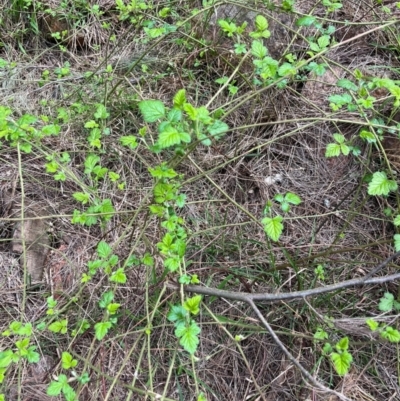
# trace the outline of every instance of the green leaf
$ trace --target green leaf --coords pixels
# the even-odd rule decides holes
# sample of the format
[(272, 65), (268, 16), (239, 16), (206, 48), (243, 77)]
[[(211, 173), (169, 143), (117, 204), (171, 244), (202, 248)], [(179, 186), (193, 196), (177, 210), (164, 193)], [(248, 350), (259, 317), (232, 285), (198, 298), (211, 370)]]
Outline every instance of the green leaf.
[(184, 104), (186, 103), (186, 90), (184, 89), (180, 89), (175, 95), (173, 98), (173, 103), (174, 107), (176, 107), (180, 109), (182, 109)]
[(167, 317), (168, 320), (172, 322), (177, 322), (184, 323), (186, 320), (187, 315), (188, 317), (188, 311), (181, 305), (173, 305)]
[(111, 322), (107, 321), (106, 322), (102, 322), (96, 323), (94, 327), (95, 329), (95, 333), (96, 339), (100, 341), (101, 340), (107, 335), (108, 331), (111, 327), (112, 326)]
[(343, 375), (347, 374), (350, 368), (351, 363), (353, 359), (351, 354), (346, 351), (342, 353), (332, 353), (330, 357), (334, 365), (334, 367), (337, 373), (342, 376)]
[(268, 51), (266, 47), (264, 46), (262, 41), (254, 40), (252, 43), (252, 55), (257, 58), (259, 59), (263, 59), (268, 53)]
[(61, 361), (62, 359), (62, 365), (63, 369), (71, 369), (77, 366), (78, 361), (72, 357), (72, 355), (68, 352), (62, 352), (62, 356)]
[(100, 258), (105, 259), (109, 257), (112, 251), (112, 248), (104, 241), (100, 241), (97, 247), (97, 253)]
[(44, 135), (49, 136), (53, 135), (57, 136), (59, 133), (61, 129), (61, 128), (59, 125), (55, 124), (51, 124), (43, 127), (42, 130), (41, 130)]
[(332, 157), (336, 157), (340, 156), (341, 152), (341, 145), (336, 143), (331, 143), (329, 144), (328, 144), (326, 149), (325, 156), (327, 158)]
[(320, 327), (319, 326), (313, 337), (318, 340), (323, 340), (328, 339), (328, 333), (325, 331)]
[(358, 87), (351, 81), (347, 79), (340, 79), (336, 82), (336, 86), (352, 91), (357, 91), (358, 89)]
[(182, 142), (189, 143), (191, 140), (191, 135), (185, 132), (181, 132), (176, 128), (170, 125), (167, 125), (164, 131), (159, 134), (159, 137), (158, 142), (162, 149), (163, 148), (167, 148), (175, 145), (179, 145)]
[(83, 204), (89, 203), (88, 202), (90, 198), (90, 195), (87, 193), (79, 192), (77, 192), (73, 194), (73, 198), (82, 203)]
[(110, 114), (107, 111), (106, 107), (102, 104), (98, 104), (96, 105), (97, 107), (95, 114), (94, 112), (94, 117), (97, 119), (106, 119), (108, 118)]
[(262, 222), (264, 226), (264, 229), (267, 235), (274, 241), (278, 241), (283, 231), (282, 216), (277, 215), (279, 216), (277, 216), (273, 218), (266, 217), (262, 219)]
[(380, 300), (379, 305), (378, 307), (380, 311), (384, 312), (388, 312), (392, 310), (393, 308), (394, 299), (394, 295), (388, 292), (386, 292), (382, 298)]
[(285, 194), (285, 200), (289, 203), (293, 204), (294, 205), (298, 205), (302, 202), (301, 198), (297, 195), (293, 193), (289, 192)]
[(345, 337), (340, 340), (339, 340), (335, 346), (338, 351), (347, 351), (347, 350), (349, 346), (349, 341), (348, 337)]
[(319, 38), (318, 38), (317, 42), (320, 48), (323, 49), (327, 47), (329, 45), (330, 41), (330, 36), (328, 35), (324, 35)]
[(13, 350), (5, 350), (7, 351), (0, 352), (0, 367), (1, 369), (6, 368), (13, 362), (13, 358), (14, 354), (12, 351)]
[(62, 320), (54, 322), (48, 327), (51, 332), (65, 334), (67, 333), (67, 319), (62, 319)]
[(394, 237), (394, 244), (396, 252), (399, 252), (400, 250), (400, 234), (395, 234)]
[(212, 124), (207, 127), (207, 130), (211, 136), (215, 137), (217, 140), (223, 137), (225, 133), (229, 130), (229, 126), (225, 123), (219, 120), (215, 120)]
[(139, 102), (139, 108), (142, 114), (145, 121), (148, 122), (154, 122), (164, 117), (165, 117), (165, 107), (162, 101), (158, 100), (147, 100)]
[(47, 395), (52, 396), (58, 396), (61, 392), (64, 386), (64, 383), (57, 381), (52, 381), (47, 389)]
[(299, 27), (304, 26), (309, 26), (313, 25), (316, 20), (316, 17), (310, 15), (306, 15), (296, 20), (295, 24)]
[(137, 140), (135, 136), (131, 135), (127, 135), (129, 136), (122, 136), (120, 139), (121, 144), (124, 146), (128, 147), (133, 150), (134, 149), (138, 146)]
[(119, 268), (115, 272), (114, 271), (110, 277), (110, 281), (122, 284), (125, 284), (127, 280), (127, 278), (124, 272), (124, 270), (123, 268)]
[(345, 138), (344, 135), (335, 133), (334, 135), (333, 133), (333, 137), (335, 141), (339, 144), (343, 144), (345, 142)]
[(394, 222), (393, 222), (395, 226), (400, 226), (400, 215), (396, 215), (395, 219), (394, 217)]
[(375, 331), (378, 329), (379, 325), (380, 324), (373, 319), (368, 319), (367, 318), (366, 323), (370, 329), (370, 330)]
[(294, 75), (297, 73), (297, 69), (291, 64), (286, 62), (281, 65), (278, 70), (278, 75), (281, 77), (289, 75)]
[(118, 310), (120, 308), (120, 304), (118, 303), (109, 303), (111, 304), (107, 305), (107, 310), (110, 314), (111, 315), (115, 314)]
[(88, 175), (90, 175), (92, 172), (97, 163), (100, 161), (100, 157), (94, 154), (89, 154), (86, 158), (84, 164), (85, 168), (84, 173)]
[(367, 130), (363, 129), (360, 132), (360, 137), (369, 143), (376, 143), (376, 139), (375, 135), (371, 132)]
[(388, 195), (390, 191), (397, 191), (397, 184), (394, 180), (389, 180), (385, 172), (375, 172), (370, 183), (368, 187), (368, 195)]
[(186, 300), (183, 305), (185, 309), (189, 311), (191, 314), (196, 315), (199, 313), (200, 309), (200, 304), (202, 299), (201, 295), (197, 295), (187, 299)]
[(198, 335), (201, 331), (197, 324), (193, 320), (189, 326), (184, 325), (180, 325), (176, 328), (175, 333), (176, 337), (180, 338), (180, 344), (188, 353), (192, 354), (196, 351), (199, 341)]
[(381, 332), (381, 336), (386, 339), (390, 341), (392, 343), (396, 343), (400, 342), (400, 335), (399, 331), (389, 326), (388, 326)]
[(174, 257), (170, 257), (164, 260), (164, 265), (170, 272), (174, 272), (178, 270), (179, 266), (180, 266), (181, 260), (178, 256), (172, 256)]
[(111, 303), (114, 298), (114, 294), (112, 290), (108, 291), (106, 291), (102, 296), (100, 301), (99, 302), (99, 306), (104, 309), (105, 308)]
[(268, 23), (267, 19), (263, 16), (261, 15), (257, 15), (255, 21), (255, 26), (258, 31), (263, 31), (267, 29), (268, 29)]
[(168, 112), (167, 118), (169, 122), (173, 123), (177, 123), (181, 121), (182, 117), (182, 112), (180, 109), (174, 108)]

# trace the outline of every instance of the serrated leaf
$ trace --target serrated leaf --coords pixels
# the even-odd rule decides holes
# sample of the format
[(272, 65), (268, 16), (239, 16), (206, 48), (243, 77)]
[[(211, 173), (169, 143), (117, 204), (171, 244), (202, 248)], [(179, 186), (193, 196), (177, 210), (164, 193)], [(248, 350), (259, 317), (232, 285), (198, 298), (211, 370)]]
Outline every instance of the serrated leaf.
[(358, 87), (351, 81), (347, 79), (340, 79), (336, 82), (336, 86), (352, 91), (357, 91), (358, 89)]
[(395, 219), (394, 217), (394, 222), (393, 222), (395, 226), (400, 226), (400, 215), (396, 215)]
[(307, 15), (297, 19), (295, 23), (297, 27), (305, 26), (309, 26), (313, 25), (316, 20), (316, 17), (309, 15)]
[(76, 367), (78, 362), (76, 359), (74, 359), (72, 355), (68, 352), (62, 352), (62, 356), (61, 361), (62, 359), (62, 365), (63, 369), (70, 369)]
[(109, 257), (112, 251), (112, 248), (104, 241), (100, 241), (97, 247), (97, 253), (100, 258), (105, 259)]
[(320, 327), (319, 327), (315, 333), (313, 337), (318, 340), (323, 340), (328, 339), (328, 333)]
[(107, 321), (106, 322), (102, 322), (96, 323), (94, 327), (95, 329), (95, 333), (96, 339), (100, 341), (101, 340), (107, 335), (108, 331), (111, 327), (112, 326), (111, 322)]
[(335, 141), (339, 144), (343, 144), (345, 142), (345, 138), (344, 135), (336, 133), (332, 135), (334, 136), (333, 137)]
[(368, 187), (368, 195), (388, 195), (389, 192), (397, 190), (397, 184), (394, 180), (389, 180), (385, 172), (375, 172), (370, 183)]
[(223, 137), (225, 133), (229, 130), (229, 126), (224, 122), (220, 120), (215, 120), (212, 124), (207, 127), (207, 131), (209, 132), (211, 136), (215, 137), (217, 140)]
[(164, 117), (165, 117), (165, 107), (162, 101), (158, 100), (147, 100), (139, 102), (139, 108), (145, 121), (148, 122), (154, 122)]
[(175, 333), (176, 337), (180, 338), (180, 344), (188, 353), (192, 354), (196, 351), (199, 341), (198, 335), (201, 331), (197, 324), (193, 320), (189, 326), (184, 325), (180, 325), (176, 328)]
[(265, 217), (262, 221), (266, 234), (274, 241), (278, 241), (283, 231), (282, 216), (277, 215), (279, 216), (277, 216), (273, 218)]
[(333, 363), (335, 369), (338, 374), (342, 376), (343, 375), (347, 374), (350, 368), (351, 363), (353, 359), (351, 354), (346, 351), (345, 352), (338, 354), (340, 353), (332, 353), (330, 357)]
[(89, 203), (88, 202), (90, 198), (90, 195), (87, 193), (79, 192), (77, 192), (73, 194), (73, 198), (82, 203), (83, 204)]
[(184, 132), (180, 132), (177, 128), (170, 126), (172, 125), (167, 125), (169, 126), (166, 126), (164, 131), (159, 134), (159, 138), (158, 141), (159, 145), (163, 148), (167, 148), (176, 145), (178, 145), (182, 142), (190, 143), (191, 138), (189, 134)]
[(185, 323), (188, 312), (182, 305), (173, 305), (171, 308), (170, 312), (168, 314), (167, 319), (172, 322), (181, 322)]
[(379, 323), (372, 319), (368, 319), (367, 318), (366, 323), (370, 329), (370, 330), (375, 331), (378, 329), (379, 325)]
[(336, 345), (336, 349), (340, 351), (346, 351), (348, 349), (349, 345), (349, 341), (348, 337), (344, 337), (338, 341)]
[(341, 145), (337, 143), (331, 143), (329, 144), (328, 144), (326, 149), (325, 156), (327, 158), (332, 157), (336, 157), (340, 156), (341, 152)]
[(120, 139), (121, 144), (124, 146), (128, 147), (133, 150), (134, 149), (138, 146), (137, 140), (135, 136), (131, 135), (127, 136), (122, 136)]
[(65, 384), (58, 381), (52, 381), (47, 389), (47, 395), (52, 396), (58, 396), (61, 392)]
[(262, 41), (254, 40), (252, 43), (252, 55), (257, 58), (259, 59), (263, 59), (268, 53), (268, 52), (267, 48), (263, 45)]
[(287, 194), (286, 192), (285, 199), (286, 201), (294, 205), (298, 205), (302, 202), (301, 198), (297, 195), (293, 193), (289, 192)]
[(345, 144), (341, 144), (340, 147), (341, 151), (344, 156), (348, 156), (350, 152), (350, 148), (349, 146)]
[(324, 36), (319, 37), (317, 41), (318, 44), (321, 49), (323, 49), (327, 47), (329, 45), (330, 41), (330, 36), (326, 35), (322, 35)]
[(267, 29), (268, 29), (268, 23), (267, 19), (263, 16), (261, 15), (257, 15), (255, 21), (255, 26), (258, 31), (263, 31)]
[(384, 312), (388, 312), (392, 310), (393, 308), (394, 299), (394, 295), (388, 292), (386, 292), (382, 298), (380, 300), (378, 307), (380, 311)]
[(400, 250), (400, 234), (395, 234), (394, 237), (394, 244), (396, 252), (399, 252)]
[(127, 278), (124, 272), (124, 270), (123, 268), (119, 268), (115, 272), (114, 271), (110, 277), (110, 281), (122, 284), (125, 284), (127, 280)]
[(286, 62), (281, 65), (278, 70), (278, 75), (281, 77), (289, 75), (294, 75), (297, 73), (297, 69), (291, 64)]
[(180, 89), (175, 95), (173, 98), (173, 103), (174, 107), (181, 109), (186, 102), (186, 93), (185, 89)]
[(361, 130), (360, 134), (359, 134), (361, 138), (365, 140), (369, 143), (376, 143), (376, 139), (375, 135), (371, 132), (363, 129), (364, 130)]
[(185, 309), (189, 311), (191, 314), (196, 315), (199, 313), (200, 309), (200, 304), (202, 299), (201, 295), (197, 295), (187, 299), (186, 300), (183, 305)]
[(381, 333), (381, 336), (386, 339), (392, 343), (396, 343), (400, 342), (400, 335), (399, 331), (389, 326), (390, 327), (386, 327)]

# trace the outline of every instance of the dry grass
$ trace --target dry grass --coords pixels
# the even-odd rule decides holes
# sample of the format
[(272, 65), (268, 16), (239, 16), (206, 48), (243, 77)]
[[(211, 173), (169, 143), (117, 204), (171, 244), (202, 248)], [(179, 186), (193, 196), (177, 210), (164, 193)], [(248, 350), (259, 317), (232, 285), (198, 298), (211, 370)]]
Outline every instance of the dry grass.
[[(115, 298), (123, 307), (117, 325), (103, 342), (95, 341), (92, 329), (78, 337), (38, 331), (32, 341), (41, 353), (39, 368), (28, 364), (9, 370), (1, 391), (11, 400), (47, 400), (46, 386), (60, 370), (59, 354), (68, 349), (91, 376), (91, 383), (79, 387), (79, 400), (129, 400), (156, 399), (144, 393), (149, 390), (174, 400), (196, 400), (194, 373), (208, 400), (335, 400), (335, 396), (323, 394), (303, 381), (299, 372), (272, 340), (249, 307), (231, 300), (204, 298), (204, 302), (217, 320), (204, 308), (197, 320), (202, 329), (194, 372), (190, 357), (178, 347), (172, 324), (166, 318), (170, 305), (179, 299), (158, 280), (164, 268), (156, 246), (163, 234), (158, 221), (146, 212), (154, 183), (147, 170), (170, 155), (156, 155), (142, 147), (129, 151), (120, 145), (118, 137), (136, 133), (144, 125), (135, 104), (142, 99), (160, 99), (170, 106), (177, 89), (186, 88), (188, 99), (196, 105), (205, 105), (220, 88), (215, 79), (232, 74), (241, 58), (231, 53), (233, 45), (203, 14), (191, 19), (190, 12), (198, 3), (184, 2), (171, 6), (182, 14), (171, 16), (171, 25), (189, 18), (187, 25), (158, 43), (147, 41), (143, 30), (120, 20), (113, 1), (95, 2), (105, 14), (99, 18), (88, 12), (79, 11), (75, 20), (54, 0), (45, 4), (57, 12), (57, 20), (46, 19), (45, 7), (37, 11), (38, 33), (32, 32), (27, 13), (12, 21), (5, 10), (0, 58), (16, 64), (12, 69), (0, 69), (0, 103), (12, 108), (15, 119), (27, 113), (54, 117), (59, 106), (71, 111), (75, 102), (88, 108), (61, 125), (60, 136), (46, 138), (18, 162), (18, 151), (4, 143), (0, 150), (0, 179), (3, 202), (1, 206), (0, 301), (1, 306), (0, 333), (14, 320), (36, 323), (46, 320), (46, 298), (53, 294), (72, 328), (83, 318), (95, 323), (103, 317), (97, 303), (109, 284), (100, 274), (83, 288), (80, 280), (101, 239), (107, 241), (121, 260), (148, 252), (155, 257), (155, 270), (139, 264), (128, 269), (128, 282), (115, 290)], [(385, 164), (383, 154), (356, 140), (362, 151), (360, 157), (325, 158), (325, 148), (337, 131), (349, 140), (374, 117), (393, 118), (395, 114), (385, 92), (376, 95), (381, 100), (375, 109), (362, 116), (357, 112), (331, 111), (327, 97), (339, 89), (335, 85), (338, 78), (350, 78), (356, 68), (365, 75), (399, 79), (399, 67), (395, 52), (391, 50), (399, 27), (379, 31), (376, 22), (397, 17), (394, 1), (388, 5), (394, 14), (384, 14), (372, 0), (343, 2), (344, 7), (329, 17), (337, 28), (335, 36), (339, 44), (320, 60), (328, 65), (328, 72), (319, 78), (311, 74), (284, 87), (261, 91), (252, 84), (252, 62), (242, 63), (235, 77), (240, 90), (235, 98), (222, 91), (209, 109), (223, 108), (231, 131), (223, 140), (209, 147), (199, 146), (176, 169), (185, 176), (182, 189), (189, 201), (182, 211), (189, 237), (187, 253), (188, 273), (197, 274), (204, 285), (243, 292), (293, 291), (364, 276), (392, 253), (393, 226), (382, 210), (388, 206), (400, 210), (397, 197), (377, 198), (368, 196), (362, 178)], [(399, 400), (397, 347), (368, 334), (363, 318), (378, 315), (378, 303), (385, 290), (397, 295), (397, 283), (356, 288), (303, 301), (261, 306), (265, 317), (297, 360), (325, 385), (354, 400)], [(46, 282), (24, 293), (22, 272), (16, 268), (18, 255), (10, 254), (14, 211), (21, 211), (22, 194), (33, 203), (46, 207), (51, 245), (44, 265)], [(90, 120), (96, 103), (105, 103), (111, 115), (107, 122), (111, 134), (103, 139), (102, 163), (126, 181), (126, 190), (119, 190), (108, 179), (101, 182), (97, 190), (90, 189), (82, 167), (89, 148), (84, 122)], [(70, 218), (78, 205), (71, 196), (84, 187), (112, 200), (117, 213), (105, 228), (73, 225)], [(332, 342), (348, 335), (354, 362), (349, 375), (340, 379), (312, 337), (325, 315), (334, 318), (334, 328), (327, 328)], [(306, 57), (305, 30), (298, 33), (292, 16), (258, 7), (273, 22), (270, 52), (278, 57), (293, 51), (299, 59)], [(280, 243), (268, 242), (260, 222), (266, 202), (289, 191), (298, 194), (304, 202), (290, 211)], [(45, 156), (70, 152), (69, 177), (65, 182), (56, 181), (44, 169)], [(390, 166), (398, 171), (398, 138), (392, 135), (385, 146)], [(323, 7), (310, 0), (300, 0), (297, 11), (325, 18)], [(67, 24), (67, 37), (59, 44), (48, 36), (60, 20)], [(101, 78), (109, 62), (117, 68), (102, 81), (97, 78), (83, 79), (85, 72), (91, 71)], [(315, 279), (314, 268), (323, 263), (327, 275), (324, 282)], [(57, 79), (54, 71), (69, 62), (70, 74)], [(11, 338), (1, 338), (0, 351), (13, 346)], [(393, 261), (380, 275), (397, 272), (397, 261)], [(397, 328), (398, 316), (385, 316), (384, 321)], [(142, 58), (130, 72), (126, 62)], [(7, 10), (12, 2), (1, 0), (0, 9)], [(152, 324), (151, 336), (147, 338), (143, 329)], [(240, 344), (232, 339), (238, 334), (246, 337)], [(50, 79), (40, 84), (46, 70), (50, 71)], [(147, 140), (156, 140), (156, 133), (150, 129)], [(375, 28), (366, 36), (356, 37)], [(273, 184), (270, 177), (280, 177)]]

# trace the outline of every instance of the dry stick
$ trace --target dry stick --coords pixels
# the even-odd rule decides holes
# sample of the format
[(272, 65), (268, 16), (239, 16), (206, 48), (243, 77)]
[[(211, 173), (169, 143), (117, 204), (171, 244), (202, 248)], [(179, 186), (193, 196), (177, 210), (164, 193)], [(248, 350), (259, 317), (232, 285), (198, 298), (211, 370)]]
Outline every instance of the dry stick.
[[(197, 286), (184, 286), (184, 291), (189, 292), (194, 292), (199, 294), (215, 296), (245, 302), (250, 305), (275, 342), (285, 354), (288, 358), (300, 371), (304, 377), (315, 387), (327, 392), (334, 394), (342, 400), (352, 401), (342, 394), (330, 389), (326, 387), (315, 379), (297, 360), (284, 345), (274, 331), (253, 301), (262, 301), (275, 302), (283, 300), (289, 300), (298, 298), (305, 299), (306, 297), (339, 290), (350, 287), (369, 284), (377, 284), (395, 280), (400, 278), (400, 273), (382, 277), (372, 278), (369, 277), (385, 267), (394, 259), (400, 255), (400, 251), (389, 257), (370, 272), (367, 276), (357, 279), (348, 280), (343, 282), (313, 289), (295, 292), (271, 294), (267, 293), (257, 293), (255, 294), (229, 291), (203, 287)], [(176, 284), (169, 283), (169, 286), (178, 289), (181, 287)]]
[(306, 379), (313, 385), (321, 390), (335, 395), (342, 400), (351, 401), (351, 400), (342, 394), (325, 386), (314, 378), (297, 360), (290, 352), (281, 341), (267, 321), (264, 317), (261, 312), (251, 299), (248, 302), (262, 323), (266, 328), (275, 342), (284, 353), (287, 357), (300, 371), (304, 377)]
[[(219, 297), (248, 303), (256, 301), (275, 302), (286, 300), (300, 299), (305, 297), (312, 296), (344, 289), (350, 287), (371, 284), (381, 284), (390, 281), (400, 279), (400, 272), (392, 275), (373, 278), (367, 278), (363, 277), (359, 279), (355, 279), (344, 281), (339, 283), (313, 289), (300, 291), (278, 293), (274, 294), (268, 293), (249, 293), (228, 291), (205, 287), (189, 285), (190, 286), (184, 286), (184, 291), (187, 292)], [(171, 288), (176, 289), (180, 288), (178, 284), (170, 282), (168, 285)]]

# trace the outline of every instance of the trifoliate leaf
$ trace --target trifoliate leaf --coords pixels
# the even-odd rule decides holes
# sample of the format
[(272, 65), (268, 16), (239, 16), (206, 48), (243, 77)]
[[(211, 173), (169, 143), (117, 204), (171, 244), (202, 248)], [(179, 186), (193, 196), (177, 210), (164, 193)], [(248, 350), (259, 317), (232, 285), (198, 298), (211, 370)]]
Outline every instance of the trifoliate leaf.
[(199, 313), (200, 309), (200, 303), (202, 298), (201, 295), (196, 295), (196, 296), (186, 299), (186, 300), (183, 305), (186, 310), (188, 310), (191, 314), (195, 315)]
[(61, 361), (62, 359), (62, 365), (63, 369), (69, 369), (73, 368), (77, 365), (78, 361), (75, 359), (73, 357), (69, 352), (62, 352), (62, 356)]

